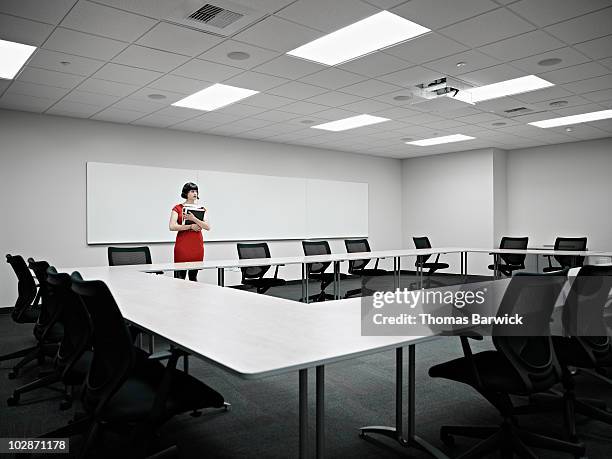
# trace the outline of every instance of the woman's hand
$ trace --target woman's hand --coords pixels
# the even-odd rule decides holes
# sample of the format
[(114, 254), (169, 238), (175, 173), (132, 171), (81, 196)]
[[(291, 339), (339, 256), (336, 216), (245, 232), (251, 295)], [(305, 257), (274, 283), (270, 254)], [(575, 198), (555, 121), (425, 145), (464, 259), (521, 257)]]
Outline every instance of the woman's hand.
[(186, 215), (186, 219), (190, 220), (197, 223), (201, 221), (195, 216), (195, 215), (188, 211)]
[(199, 232), (197, 231), (202, 231), (202, 229), (199, 225), (195, 224), (191, 224), (190, 227), (191, 230), (194, 231)]

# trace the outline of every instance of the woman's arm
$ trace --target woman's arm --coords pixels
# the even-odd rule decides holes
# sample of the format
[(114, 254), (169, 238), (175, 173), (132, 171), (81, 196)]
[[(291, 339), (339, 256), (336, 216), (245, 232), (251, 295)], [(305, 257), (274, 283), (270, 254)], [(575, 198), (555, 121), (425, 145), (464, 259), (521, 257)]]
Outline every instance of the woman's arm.
[(189, 220), (194, 221), (196, 225), (200, 228), (205, 230), (208, 231), (210, 230), (210, 225), (208, 221), (207, 214), (208, 213), (205, 209), (204, 217), (204, 221), (199, 219), (194, 215), (190, 212), (188, 212)]
[(169, 223), (169, 230), (172, 231), (178, 231), (193, 230), (194, 225), (188, 225), (178, 224), (178, 214), (176, 211), (172, 210)]

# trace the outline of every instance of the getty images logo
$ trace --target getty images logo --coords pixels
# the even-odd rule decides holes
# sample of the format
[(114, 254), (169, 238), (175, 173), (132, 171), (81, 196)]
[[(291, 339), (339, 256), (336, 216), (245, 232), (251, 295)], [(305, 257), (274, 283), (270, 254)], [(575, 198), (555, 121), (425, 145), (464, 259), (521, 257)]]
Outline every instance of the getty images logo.
[(485, 301), (487, 289), (483, 288), (482, 290), (472, 291), (439, 291), (398, 289), (393, 291), (384, 292), (380, 291), (375, 292), (373, 296), (373, 307), (379, 309), (389, 304), (402, 304), (414, 309), (418, 305), (452, 305), (459, 309), (472, 305), (482, 305)]

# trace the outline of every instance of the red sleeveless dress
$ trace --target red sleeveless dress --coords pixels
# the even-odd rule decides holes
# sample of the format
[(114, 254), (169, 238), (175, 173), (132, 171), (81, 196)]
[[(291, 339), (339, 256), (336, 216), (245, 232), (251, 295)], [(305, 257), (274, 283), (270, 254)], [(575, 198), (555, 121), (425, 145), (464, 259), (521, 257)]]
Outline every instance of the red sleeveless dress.
[[(184, 230), (186, 231), (178, 231), (174, 248), (174, 262), (184, 262), (203, 261), (204, 257), (204, 249), (202, 231)], [(179, 214), (177, 224), (182, 224), (183, 204), (178, 204), (171, 209)]]

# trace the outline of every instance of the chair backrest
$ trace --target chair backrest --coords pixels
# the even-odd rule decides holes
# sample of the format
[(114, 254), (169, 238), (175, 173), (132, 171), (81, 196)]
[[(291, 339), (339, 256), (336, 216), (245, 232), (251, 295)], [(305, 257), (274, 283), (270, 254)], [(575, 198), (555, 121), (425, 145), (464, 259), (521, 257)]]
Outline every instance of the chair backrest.
[(595, 366), (600, 359), (609, 359), (612, 354), (612, 343), (607, 331), (604, 314), (606, 305), (609, 300), (612, 289), (612, 265), (586, 265), (581, 268), (573, 281), (565, 303), (563, 307), (563, 316), (564, 334), (572, 337), (580, 343), (583, 351), (589, 355)]
[[(322, 240), (320, 241), (302, 241), (303, 250), (305, 255), (308, 256), (322, 255), (331, 254), (331, 250), (328, 241)], [(322, 263), (314, 263), (308, 264), (309, 273), (319, 274), (322, 273), (330, 266), (331, 262), (326, 262)]]
[[(431, 244), (428, 238), (424, 236), (422, 237), (413, 237), (413, 241), (416, 249), (427, 249), (432, 248)], [(418, 255), (417, 257), (416, 266), (426, 262), (430, 257), (432, 255)]]
[[(518, 249), (523, 250), (527, 249), (528, 245), (528, 237), (505, 237), (505, 236), (501, 238), (500, 249)], [(526, 254), (503, 254), (499, 257), (508, 265), (523, 266), (524, 268), (524, 262), (526, 258)]]
[(111, 266), (145, 264), (151, 264), (152, 260), (149, 248), (148, 246), (130, 247), (114, 247), (108, 246), (108, 260), (109, 266)]
[(18, 255), (13, 255), (7, 254), (6, 257), (7, 261), (11, 266), (17, 277), (18, 282), (17, 286), (18, 294), (14, 307), (11, 313), (12, 318), (15, 322), (20, 323), (25, 322), (24, 313), (28, 308), (32, 306), (35, 300), (37, 291), (35, 282), (31, 272), (22, 256)]
[[(587, 238), (585, 237), (570, 238), (566, 237), (557, 237), (554, 246), (554, 250), (581, 251), (585, 251), (587, 247)], [(560, 264), (562, 268), (569, 268), (582, 266), (584, 262), (584, 257), (579, 257), (560, 255), (555, 255), (554, 258)]]
[[(344, 241), (347, 252), (350, 253), (369, 252), (371, 251), (368, 240), (364, 238), (365, 239), (348, 239)], [(348, 272), (352, 274), (359, 274), (359, 271), (363, 270), (371, 260), (369, 259), (364, 259), (362, 260), (353, 260), (349, 261), (349, 267)]]
[(84, 281), (79, 273), (75, 272), (71, 275), (72, 289), (79, 297), (85, 306), (91, 320), (92, 334), (93, 357), (86, 380), (82, 399), (86, 411), (98, 414), (102, 412), (106, 403), (121, 386), (129, 375), (135, 361), (135, 357), (131, 336), (112, 294), (105, 283), (99, 280)]
[(49, 263), (43, 260), (39, 261), (29, 258), (28, 261), (28, 266), (35, 274), (39, 287), (40, 305), (41, 309), (37, 323), (37, 326), (42, 328), (44, 330), (54, 325), (57, 321), (61, 319), (61, 305), (55, 296), (49, 294), (47, 279), (47, 270), (50, 266)]
[(516, 333), (516, 326), (508, 325), (494, 325), (492, 331), (494, 344), (497, 350), (504, 354), (524, 383), (526, 392), (533, 392), (546, 390), (559, 381), (561, 370), (555, 354), (550, 335), (550, 320), (556, 301), (567, 278), (567, 271), (559, 271), (548, 274), (518, 273), (512, 277), (502, 299), (497, 315), (499, 316), (519, 314), (523, 320), (532, 336), (508, 336)]
[[(237, 243), (237, 248), (239, 259), (270, 258), (270, 251), (267, 243), (263, 242), (258, 243)], [(259, 266), (255, 267), (251, 267), (241, 268), (243, 280), (246, 279), (260, 278), (264, 276), (267, 271), (269, 270), (270, 266)]]
[(59, 360), (65, 365), (67, 370), (75, 363), (90, 346), (91, 332), (91, 327), (88, 313), (77, 295), (71, 290), (71, 278), (69, 274), (59, 272), (52, 266), (47, 269), (47, 286), (50, 295), (57, 298), (58, 303), (62, 305), (61, 312), (62, 317), (61, 321), (64, 327), (64, 334), (58, 354)]

